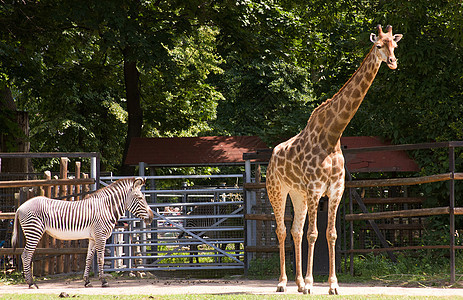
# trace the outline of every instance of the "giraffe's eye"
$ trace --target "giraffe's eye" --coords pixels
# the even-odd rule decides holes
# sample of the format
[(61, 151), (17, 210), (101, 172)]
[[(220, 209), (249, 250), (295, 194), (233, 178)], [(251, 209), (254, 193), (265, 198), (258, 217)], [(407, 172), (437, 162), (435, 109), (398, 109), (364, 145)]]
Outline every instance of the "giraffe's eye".
[(376, 45), (377, 48), (380, 49), (382, 48), (382, 45)]

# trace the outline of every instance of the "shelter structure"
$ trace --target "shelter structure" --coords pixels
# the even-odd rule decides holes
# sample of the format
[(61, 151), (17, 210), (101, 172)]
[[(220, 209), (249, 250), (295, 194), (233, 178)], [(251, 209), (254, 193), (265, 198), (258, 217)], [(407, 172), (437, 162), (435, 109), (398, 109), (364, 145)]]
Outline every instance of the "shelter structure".
[(244, 165), (243, 154), (245, 153), (254, 152), (258, 149), (267, 148), (267, 145), (258, 136), (207, 136), (203, 137), (184, 137), (162, 138), (132, 138), (126, 159), (124, 164), (131, 165), (139, 165), (140, 161), (147, 165), (158, 167), (175, 167), (198, 166), (237, 165)]

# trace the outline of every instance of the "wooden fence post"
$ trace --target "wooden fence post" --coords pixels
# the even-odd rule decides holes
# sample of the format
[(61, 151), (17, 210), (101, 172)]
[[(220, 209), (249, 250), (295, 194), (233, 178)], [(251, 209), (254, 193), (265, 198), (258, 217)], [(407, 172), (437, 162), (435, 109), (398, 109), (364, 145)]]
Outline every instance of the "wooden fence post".
[[(61, 255), (59, 256), (58, 257), (58, 263), (57, 261), (58, 267), (58, 273), (68, 273), (69, 271), (69, 255)], [(60, 157), (60, 178), (63, 179), (67, 179), (68, 167), (68, 158), (64, 157)], [(60, 189), (59, 193), (60, 197), (61, 198), (67, 195), (67, 187), (66, 185), (62, 185), (58, 188)], [(60, 247), (58, 248), (68, 248), (68, 244), (70, 244), (66, 241), (60, 241)], [(67, 201), (64, 199), (62, 199), (62, 201)]]
[[(44, 260), (43, 269), (43, 274), (50, 274), (50, 266), (53, 262), (52, 259), (48, 258)], [(51, 246), (51, 237), (47, 234), (45, 233), (42, 238), (42, 242), (43, 248), (50, 248)], [(46, 186), (44, 190), (45, 190), (45, 192), (44, 196), (47, 197), (51, 198), (52, 196), (52, 190), (51, 186)], [(50, 171), (46, 171), (44, 172), (45, 176), (45, 179), (50, 180), (51, 178), (51, 173)]]

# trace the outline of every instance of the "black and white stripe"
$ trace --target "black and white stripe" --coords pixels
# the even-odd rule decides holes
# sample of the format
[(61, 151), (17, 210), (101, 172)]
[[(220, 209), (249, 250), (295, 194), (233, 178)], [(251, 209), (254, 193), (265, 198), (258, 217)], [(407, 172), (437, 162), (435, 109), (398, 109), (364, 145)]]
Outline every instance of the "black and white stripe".
[(89, 195), (80, 201), (65, 201), (52, 199), (44, 197), (34, 197), (22, 204), (16, 211), (12, 241), (13, 248), (17, 247), (18, 227), (20, 223), (23, 230), (26, 242), (22, 256), (25, 279), (30, 287), (37, 287), (33, 281), (31, 269), (32, 256), (44, 232), (58, 239), (65, 240), (88, 239), (89, 243), (84, 274), (85, 286), (91, 286), (89, 279), (90, 266), (96, 249), (97, 254), (99, 271), (99, 277), (103, 286), (109, 286), (103, 277), (104, 250), (106, 241), (110, 236), (116, 223), (127, 210), (147, 223), (151, 223), (154, 216), (146, 201), (141, 189), (145, 182), (144, 178), (130, 178), (119, 180)]

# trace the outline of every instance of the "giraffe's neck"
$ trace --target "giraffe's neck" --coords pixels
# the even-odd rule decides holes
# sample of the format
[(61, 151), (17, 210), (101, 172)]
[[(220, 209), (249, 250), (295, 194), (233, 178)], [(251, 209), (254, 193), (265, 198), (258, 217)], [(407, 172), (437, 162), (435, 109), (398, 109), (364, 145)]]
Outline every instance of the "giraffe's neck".
[(320, 144), (324, 149), (332, 149), (337, 145), (342, 134), (346, 127), (357, 111), (376, 75), (380, 66), (381, 62), (375, 54), (376, 50), (374, 45), (363, 61), (359, 68), (340, 90), (330, 99), (321, 104), (312, 114), (305, 130), (309, 131), (311, 136), (318, 136), (315, 142)]

